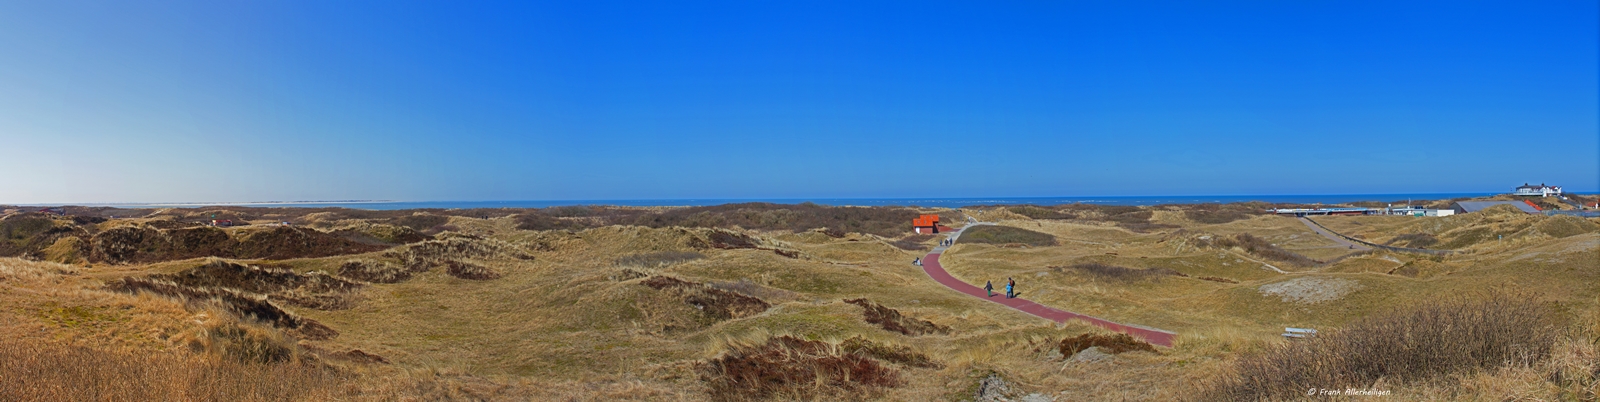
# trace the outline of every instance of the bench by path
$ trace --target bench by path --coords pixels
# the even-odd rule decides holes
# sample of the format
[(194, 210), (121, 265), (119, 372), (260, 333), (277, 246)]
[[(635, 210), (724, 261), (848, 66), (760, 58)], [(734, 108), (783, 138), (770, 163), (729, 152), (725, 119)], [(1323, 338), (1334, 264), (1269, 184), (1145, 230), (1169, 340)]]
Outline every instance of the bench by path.
[[(953, 290), (1013, 308), (1017, 310), (1059, 323), (1072, 319), (1082, 320), (1103, 328), (1141, 338), (1150, 343), (1166, 347), (1171, 347), (1176, 334), (1172, 332), (1139, 326), (1117, 323), (1090, 316), (1052, 308), (1021, 298), (1005, 298), (1003, 291), (990, 298), (984, 289), (955, 278), (942, 268), (939, 262), (940, 257), (947, 247), (939, 246), (921, 259), (923, 269), (932, 279)], [(950, 239), (958, 238), (963, 229), (951, 233)], [(976, 224), (966, 228), (982, 225)]]

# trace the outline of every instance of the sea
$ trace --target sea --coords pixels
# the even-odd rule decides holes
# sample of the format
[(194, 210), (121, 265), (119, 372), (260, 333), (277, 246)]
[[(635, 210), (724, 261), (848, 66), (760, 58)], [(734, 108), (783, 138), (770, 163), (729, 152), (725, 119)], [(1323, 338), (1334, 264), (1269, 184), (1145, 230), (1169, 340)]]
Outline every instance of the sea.
[(1412, 200), (1432, 200), (1494, 196), (1498, 193), (1431, 193), (1427, 194), (1349, 194), (1327, 195), (1206, 195), (1182, 196), (1036, 197), (918, 198), (802, 198), (780, 199), (663, 199), (583, 200), (469, 201), (303, 201), (224, 203), (205, 203), (197, 202), (161, 203), (71, 204), (86, 206), (106, 206), (122, 208), (194, 208), (214, 206), (284, 207), (311, 208), (333, 207), (372, 210), (508, 208), (539, 208), (594, 205), (629, 206), (704, 206), (756, 202), (783, 204), (810, 203), (833, 206), (879, 206), (960, 207), (990, 205), (1054, 205), (1079, 203), (1086, 204), (1137, 206), (1173, 204), (1226, 203), (1259, 201), (1273, 203), (1318, 204), (1338, 204), (1361, 201), (1374, 201), (1399, 204)]

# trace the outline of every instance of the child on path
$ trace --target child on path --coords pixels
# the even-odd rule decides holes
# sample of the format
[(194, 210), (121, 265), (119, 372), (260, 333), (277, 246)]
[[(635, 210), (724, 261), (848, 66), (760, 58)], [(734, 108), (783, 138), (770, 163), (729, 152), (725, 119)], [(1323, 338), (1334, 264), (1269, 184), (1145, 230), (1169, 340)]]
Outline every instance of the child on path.
[(992, 297), (993, 295), (993, 291), (994, 287), (992, 285), (992, 281), (986, 281), (986, 284), (984, 288), (987, 292), (988, 297)]
[(1013, 298), (1013, 282), (1008, 277), (1008, 281), (1005, 286), (1006, 294), (1006, 298)]
[(1008, 282), (1006, 287), (1008, 296), (1008, 298), (1015, 298), (1015, 282), (1013, 278), (1008, 278)]

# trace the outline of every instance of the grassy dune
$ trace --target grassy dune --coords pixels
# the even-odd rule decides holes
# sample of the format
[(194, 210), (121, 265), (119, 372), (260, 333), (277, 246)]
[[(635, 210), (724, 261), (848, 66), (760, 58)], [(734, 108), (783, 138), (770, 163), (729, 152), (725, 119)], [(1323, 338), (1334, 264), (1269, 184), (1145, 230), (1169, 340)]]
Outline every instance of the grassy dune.
[[(380, 250), (311, 258), (217, 260), (196, 258), (118, 265), (80, 261), (74, 265), (0, 258), (0, 348), (13, 362), (0, 368), (0, 399), (87, 398), (38, 384), (68, 384), (78, 375), (106, 392), (166, 399), (316, 400), (475, 399), (681, 400), (816, 399), (964, 400), (986, 391), (1011, 398), (1204, 400), (1283, 399), (1328, 375), (1354, 382), (1325, 385), (1384, 389), (1403, 399), (1594, 399), (1600, 356), (1600, 225), (1529, 216), (1395, 217), (1325, 217), (1318, 222), (1380, 242), (1410, 233), (1428, 233), (1444, 244), (1482, 230), (1511, 232), (1505, 241), (1477, 241), (1448, 258), (1381, 252), (1354, 255), (1291, 218), (1255, 214), (1252, 208), (1000, 207), (941, 212), (999, 221), (966, 234), (941, 260), (951, 274), (972, 284), (1016, 278), (1024, 297), (1049, 306), (1180, 333), (1174, 348), (1078, 347), (1109, 333), (1076, 322), (1059, 325), (941, 287), (910, 262), (939, 239), (886, 231), (876, 222), (867, 234), (785, 225), (894, 215), (874, 212), (801, 219), (761, 206), (724, 211), (773, 228), (611, 225), (527, 231), (530, 217), (511, 212), (473, 216), (396, 214), (367, 217), (403, 227), (451, 228)], [(1502, 321), (1455, 317), (1500, 294), (1526, 295), (1531, 302), (1514, 305), (1539, 317), (1538, 332), (1475, 345), (1498, 348), (1507, 339), (1538, 339), (1540, 348), (1516, 365), (1452, 344), (1429, 350), (1436, 355), (1481, 357), (1426, 376), (1340, 377), (1361, 369), (1335, 356), (1394, 349), (1381, 341), (1386, 317), (1421, 314), (1490, 335)], [(112, 292), (103, 285), (128, 277), (221, 287), (337, 333), (319, 338), (269, 319), (241, 299)], [(1262, 370), (1287, 364), (1323, 369), (1276, 383), (1242, 383)], [(1277, 335), (1286, 326), (1318, 328), (1329, 335), (1315, 342), (1288, 343)], [(568, 210), (541, 212), (555, 219), (637, 219), (637, 215)], [(125, 387), (154, 377), (166, 385), (141, 391)], [(360, 217), (346, 217), (322, 230), (359, 226)], [(1292, 263), (1273, 253), (1293, 253), (1322, 263)], [(21, 369), (56, 373), (19, 383)], [(710, 219), (692, 214), (649, 212), (674, 219)], [(13, 232), (44, 232), (31, 221)], [(762, 387), (740, 386), (750, 378), (766, 378)], [(98, 226), (140, 225), (118, 219)], [(120, 375), (131, 365), (152, 369)]]

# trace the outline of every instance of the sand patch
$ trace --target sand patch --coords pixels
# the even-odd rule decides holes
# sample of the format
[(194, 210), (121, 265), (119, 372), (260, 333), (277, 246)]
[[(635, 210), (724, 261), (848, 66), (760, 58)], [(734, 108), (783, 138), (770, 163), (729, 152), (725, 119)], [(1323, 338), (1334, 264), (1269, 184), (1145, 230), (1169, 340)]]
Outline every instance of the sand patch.
[(1278, 296), (1285, 302), (1312, 304), (1335, 300), (1362, 288), (1359, 282), (1347, 279), (1310, 277), (1302, 277), (1261, 286), (1259, 290), (1263, 295)]

